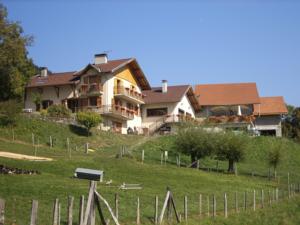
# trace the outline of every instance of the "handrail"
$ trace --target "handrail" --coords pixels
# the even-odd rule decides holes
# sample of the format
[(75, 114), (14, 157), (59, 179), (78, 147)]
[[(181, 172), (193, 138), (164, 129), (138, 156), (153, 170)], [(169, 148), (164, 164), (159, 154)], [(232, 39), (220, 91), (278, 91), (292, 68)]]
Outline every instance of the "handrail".
[(119, 86), (115, 86), (114, 89), (114, 94), (116, 95), (120, 94), (118, 95), (124, 95), (137, 99), (141, 101), (144, 101), (143, 96), (143, 94), (129, 88), (130, 87)]

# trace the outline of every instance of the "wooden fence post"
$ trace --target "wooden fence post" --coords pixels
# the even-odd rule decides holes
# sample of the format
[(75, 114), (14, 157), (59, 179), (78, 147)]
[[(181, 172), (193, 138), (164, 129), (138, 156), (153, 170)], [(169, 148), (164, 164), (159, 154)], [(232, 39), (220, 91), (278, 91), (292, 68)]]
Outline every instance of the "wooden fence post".
[(209, 194), (207, 197), (207, 215), (209, 218), (210, 214), (210, 203)]
[(14, 143), (15, 139), (15, 134), (13, 128), (12, 130), (12, 140)]
[(264, 208), (264, 191), (262, 188), (261, 193), (261, 208)]
[(257, 191), (253, 190), (253, 211), (257, 210), (256, 209), (256, 192)]
[(276, 188), (276, 202), (278, 202), (279, 198), (279, 190), (280, 189)]
[(155, 207), (154, 220), (155, 224), (158, 224), (158, 196), (155, 196)]
[(5, 219), (5, 201), (2, 199), (0, 199), (0, 225), (4, 225)]
[(228, 217), (227, 208), (227, 195), (228, 194), (224, 193), (224, 217), (227, 218)]
[(188, 209), (187, 206), (188, 208), (187, 204), (188, 204), (187, 200), (188, 202), (187, 197), (186, 195), (184, 198), (184, 218), (187, 223), (188, 217)]
[(272, 204), (271, 197), (271, 193), (269, 188), (268, 192), (269, 204), (270, 205)]
[(72, 225), (73, 221), (73, 209), (74, 197), (70, 196), (69, 195), (68, 202), (68, 212), (67, 210), (68, 214), (68, 225)]
[(54, 225), (58, 225), (59, 223), (58, 224), (59, 214), (58, 216), (59, 212), (59, 199), (55, 199), (54, 205), (53, 208), (53, 219), (52, 224)]
[(89, 144), (90, 143), (86, 143), (85, 146), (85, 153), (88, 154)]
[(273, 188), (272, 193), (272, 202), (275, 202), (275, 190)]
[(216, 215), (216, 209), (217, 205), (215, 204), (217, 204), (216, 197), (217, 196), (213, 195), (213, 216), (215, 219)]
[(136, 224), (139, 225), (140, 225), (140, 201), (138, 196), (137, 199), (137, 211)]
[(245, 190), (244, 195), (244, 209), (246, 212), (247, 208), (247, 193)]
[(32, 200), (32, 205), (31, 214), (30, 225), (35, 225), (37, 224), (37, 220), (38, 206), (38, 201), (36, 200)]
[(163, 163), (163, 152), (161, 152), (161, 166)]
[(115, 215), (118, 220), (119, 218), (119, 198), (117, 192), (115, 195)]
[(51, 149), (53, 146), (52, 136), (49, 136), (49, 145)]
[(199, 215), (201, 218), (202, 212), (202, 194), (199, 194)]
[(239, 212), (238, 199), (238, 193), (236, 190), (235, 195), (235, 212), (238, 213)]
[(85, 202), (84, 197), (84, 196), (83, 194), (80, 198), (79, 213), (79, 225), (82, 225), (83, 224), (84, 216), (84, 200)]
[(144, 163), (144, 158), (145, 154), (144, 156), (144, 150), (142, 150), (142, 163)]

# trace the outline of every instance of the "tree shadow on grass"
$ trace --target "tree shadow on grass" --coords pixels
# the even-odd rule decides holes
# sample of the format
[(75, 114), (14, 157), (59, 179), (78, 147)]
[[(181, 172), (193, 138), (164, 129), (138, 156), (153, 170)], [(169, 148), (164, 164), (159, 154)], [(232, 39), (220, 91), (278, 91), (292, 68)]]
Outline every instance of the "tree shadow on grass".
[(76, 134), (80, 136), (87, 136), (88, 134), (87, 135), (87, 130), (83, 127), (70, 124), (69, 127), (69, 128), (71, 132)]

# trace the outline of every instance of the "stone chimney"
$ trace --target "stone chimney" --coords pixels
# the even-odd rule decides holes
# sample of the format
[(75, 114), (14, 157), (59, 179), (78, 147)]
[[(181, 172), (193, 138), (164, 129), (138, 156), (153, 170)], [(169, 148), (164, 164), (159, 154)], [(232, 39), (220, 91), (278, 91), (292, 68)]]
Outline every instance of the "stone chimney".
[(94, 64), (102, 64), (107, 63), (108, 59), (107, 60), (107, 55), (106, 53), (103, 53), (99, 54), (95, 54), (94, 57)]
[(48, 76), (48, 72), (47, 67), (43, 67), (42, 69), (41, 67), (41, 72), (40, 76), (43, 77), (47, 77)]
[(168, 85), (167, 80), (162, 80), (162, 93), (167, 93), (168, 89)]

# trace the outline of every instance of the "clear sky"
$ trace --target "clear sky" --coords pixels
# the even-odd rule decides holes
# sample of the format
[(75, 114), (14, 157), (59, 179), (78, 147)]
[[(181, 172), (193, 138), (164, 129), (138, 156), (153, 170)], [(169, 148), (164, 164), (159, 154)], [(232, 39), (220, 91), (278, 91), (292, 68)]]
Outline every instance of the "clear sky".
[(10, 19), (20, 21), (26, 33), (35, 36), (34, 45), (29, 48), (29, 52), (35, 63), (40, 66), (46, 66), (51, 70), (55, 72), (78, 70), (93, 61), (93, 54), (109, 51), (109, 59), (136, 57), (151, 84), (155, 86), (160, 85), (161, 79), (167, 79), (170, 85), (183, 84), (245, 82), (256, 82), (261, 96), (284, 95), (287, 103), (300, 106), (300, 1), (294, 0), (234, 0), (223, 1), (205, 0), (178, 1), (165, 0), (143, 1), (134, 0), (128, 1), (72, 0), (0, 0), (8, 9)]

